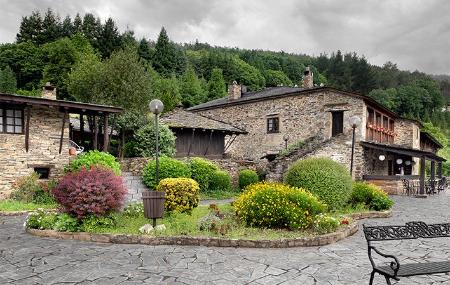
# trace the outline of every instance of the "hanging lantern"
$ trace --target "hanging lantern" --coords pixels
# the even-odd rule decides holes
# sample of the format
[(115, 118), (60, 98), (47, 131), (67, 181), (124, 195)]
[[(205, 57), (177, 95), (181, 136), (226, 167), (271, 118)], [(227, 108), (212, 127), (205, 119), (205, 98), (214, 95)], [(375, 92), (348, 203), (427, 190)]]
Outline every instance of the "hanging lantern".
[(405, 165), (409, 166), (410, 164), (411, 166), (411, 161), (407, 160), (406, 162), (405, 160)]
[(386, 155), (381, 154), (383, 155), (379, 155), (379, 159), (380, 161), (384, 161), (386, 157), (384, 156)]
[(400, 158), (396, 160), (396, 163), (399, 164), (399, 165), (403, 163), (403, 160)]

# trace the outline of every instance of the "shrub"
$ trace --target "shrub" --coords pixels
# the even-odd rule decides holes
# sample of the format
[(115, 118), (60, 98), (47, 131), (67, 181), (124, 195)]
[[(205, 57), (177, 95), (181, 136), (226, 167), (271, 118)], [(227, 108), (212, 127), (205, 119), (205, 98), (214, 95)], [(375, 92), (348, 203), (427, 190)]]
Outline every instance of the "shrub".
[(210, 178), (209, 187), (209, 191), (225, 191), (231, 189), (232, 186), (231, 182), (231, 178), (227, 171), (215, 170), (212, 174)]
[(134, 141), (129, 141), (125, 143), (124, 148), (124, 156), (127, 157), (137, 157), (139, 156), (139, 152), (136, 149), (137, 143)]
[(378, 211), (390, 209), (394, 203), (385, 192), (376, 185), (364, 182), (355, 182), (353, 186), (353, 190), (351, 196), (351, 201), (352, 205), (363, 204), (370, 209)]
[[(134, 148), (134, 153), (138, 156), (147, 157), (151, 157), (155, 156), (155, 152), (156, 148), (155, 144), (156, 140), (156, 136), (154, 123), (152, 122), (140, 128), (137, 131), (134, 135), (134, 139), (135, 143)], [(175, 141), (176, 137), (168, 127), (164, 125), (159, 125), (159, 142), (160, 154), (168, 156), (173, 156), (175, 153)]]
[[(189, 167), (185, 163), (175, 159), (167, 157), (161, 157), (159, 162), (159, 179), (170, 178), (181, 178), (179, 177), (190, 178), (191, 174)], [(151, 189), (155, 189), (157, 185), (156, 184), (156, 176), (155, 178), (156, 170), (156, 160), (151, 160), (153, 161), (148, 162), (143, 171), (143, 181), (145, 185)]]
[(290, 186), (278, 183), (271, 183), (261, 182), (247, 186), (244, 192), (237, 198), (234, 204), (237, 214), (245, 223), (251, 226), (274, 228), (304, 229), (310, 227), (312, 224), (314, 216), (326, 210), (326, 206), (318, 200), (315, 196), (303, 189)]
[(285, 177), (285, 183), (289, 184), (289, 185), (306, 189), (316, 196), (322, 201), (328, 205), (330, 209), (339, 209), (346, 205), (347, 202), (350, 197), (352, 189), (352, 179), (347, 170), (340, 164), (328, 158), (307, 158), (307, 159), (296, 161), (288, 170)]
[(54, 225), (54, 230), (61, 232), (76, 232), (80, 230), (80, 227), (79, 222), (77, 218), (73, 217), (66, 213), (61, 213), (63, 214), (58, 215), (56, 221)]
[(189, 212), (194, 208), (198, 206), (199, 198), (199, 187), (198, 183), (194, 180), (189, 178), (168, 178), (161, 180), (156, 190), (159, 191), (163, 191), (166, 193), (165, 206), (166, 211)]
[(198, 182), (201, 192), (205, 192), (209, 190), (209, 185), (211, 177), (215, 171), (219, 170), (218, 166), (212, 162), (206, 159), (197, 157), (190, 159), (189, 164), (191, 171), (191, 178)]
[(33, 173), (27, 176), (22, 177), (16, 180), (12, 187), (13, 191), (11, 193), (11, 199), (28, 203), (32, 203), (36, 192), (40, 190), (40, 186), (38, 182), (39, 176), (37, 173), (33, 172)]
[(116, 161), (115, 157), (108, 153), (95, 150), (93, 150), (78, 156), (65, 167), (65, 172), (72, 172), (77, 171), (83, 168), (88, 169), (92, 167), (99, 166), (110, 169), (117, 175), (121, 174), (120, 168), (120, 164)]
[(336, 231), (340, 224), (339, 220), (335, 218), (325, 214), (320, 214), (315, 217), (313, 227), (316, 232), (320, 234), (324, 234)]
[(239, 179), (239, 185), (240, 189), (243, 189), (249, 185), (255, 183), (259, 182), (259, 178), (257, 173), (253, 170), (247, 169), (246, 170), (242, 170), (239, 172), (239, 176), (238, 181)]
[(51, 193), (55, 185), (55, 181), (51, 180), (49, 182), (43, 181), (39, 181), (39, 175), (34, 172), (32, 174), (20, 178), (14, 183), (13, 187), (13, 191), (11, 194), (11, 199), (28, 203), (32, 202), (38, 204), (54, 204), (55, 202)]
[(79, 171), (66, 174), (61, 180), (58, 185), (53, 191), (56, 201), (62, 206), (64, 211), (79, 219), (89, 215), (103, 215), (111, 211), (119, 209), (122, 205), (127, 192), (123, 185), (122, 178), (114, 174), (112, 170), (103, 168), (98, 168), (94, 167), (90, 169), (83, 168)]
[(34, 229), (42, 229), (40, 230), (49, 229), (53, 229), (57, 219), (57, 215), (53, 212), (49, 212), (42, 209), (38, 209), (36, 212), (30, 213), (26, 220), (25, 225), (27, 228)]
[(55, 180), (51, 180), (47, 182), (39, 182), (39, 188), (35, 191), (32, 202), (38, 204), (43, 204), (47, 205), (54, 204), (56, 203), (53, 196), (52, 192), (55, 187), (56, 187), (57, 183)]
[(85, 232), (95, 232), (98, 228), (107, 227), (112, 227), (116, 226), (117, 222), (117, 220), (116, 216), (112, 215), (102, 216), (99, 217), (94, 215), (91, 215), (84, 218), (81, 225), (81, 230)]

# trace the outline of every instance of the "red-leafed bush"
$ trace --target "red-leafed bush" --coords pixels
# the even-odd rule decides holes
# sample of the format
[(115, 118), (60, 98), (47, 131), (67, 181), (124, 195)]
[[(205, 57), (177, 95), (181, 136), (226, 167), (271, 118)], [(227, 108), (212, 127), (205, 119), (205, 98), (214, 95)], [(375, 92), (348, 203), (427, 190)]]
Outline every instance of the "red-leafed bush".
[(60, 181), (58, 185), (53, 192), (55, 199), (62, 207), (64, 211), (80, 219), (88, 215), (93, 215), (100, 216), (112, 211), (119, 209), (122, 205), (127, 192), (123, 185), (122, 178), (115, 175), (113, 171), (108, 169), (94, 167), (88, 170), (84, 168), (77, 172), (69, 173), (64, 176)]

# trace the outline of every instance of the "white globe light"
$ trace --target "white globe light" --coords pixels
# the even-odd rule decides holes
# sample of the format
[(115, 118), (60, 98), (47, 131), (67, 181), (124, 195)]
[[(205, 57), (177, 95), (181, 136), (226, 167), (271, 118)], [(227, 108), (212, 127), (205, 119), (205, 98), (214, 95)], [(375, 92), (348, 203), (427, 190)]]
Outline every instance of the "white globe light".
[(405, 165), (409, 166), (410, 164), (411, 166), (411, 161), (407, 160), (406, 162), (405, 160)]
[(159, 99), (155, 99), (151, 101), (149, 105), (150, 110), (152, 113), (157, 115), (158, 114), (162, 113), (162, 112), (164, 108), (164, 104)]
[(379, 159), (380, 161), (384, 161), (386, 157), (384, 156), (386, 155), (379, 155)]
[(399, 158), (399, 159), (396, 160), (397, 165), (398, 164), (402, 164), (403, 162), (403, 160)]
[(357, 116), (353, 116), (349, 118), (349, 122), (352, 127), (354, 128), (358, 127), (361, 123), (361, 119)]

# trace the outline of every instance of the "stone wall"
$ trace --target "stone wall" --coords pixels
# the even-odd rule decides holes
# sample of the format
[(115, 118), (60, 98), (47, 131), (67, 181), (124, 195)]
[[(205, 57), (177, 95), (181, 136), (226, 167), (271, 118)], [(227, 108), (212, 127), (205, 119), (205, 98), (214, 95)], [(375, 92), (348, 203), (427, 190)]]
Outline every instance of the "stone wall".
[(375, 180), (365, 180), (369, 183), (371, 183), (378, 186), (387, 193), (391, 195), (398, 195), (402, 194), (403, 185), (401, 180), (379, 180), (373, 179)]
[(402, 146), (416, 149), (420, 149), (420, 128), (417, 123), (413, 121), (405, 119), (395, 119), (395, 131), (396, 135), (394, 139), (394, 144)]
[[(212, 159), (221, 169), (228, 172), (231, 176), (234, 185), (237, 185), (239, 171), (245, 169), (251, 169), (253, 170), (262, 169), (266, 168), (264, 164), (257, 164), (251, 161), (240, 160), (236, 159)], [(122, 171), (128, 173), (132, 176), (141, 177), (143, 170), (145, 166), (152, 158), (135, 157), (137, 158), (125, 158), (120, 162)], [(185, 161), (189, 158), (177, 158), (177, 159)]]
[(68, 139), (69, 135), (69, 122), (66, 120), (62, 153), (59, 155), (59, 148), (63, 114), (52, 108), (40, 106), (32, 106), (31, 111), (29, 137), (29, 152), (25, 151), (25, 134), (0, 134), (0, 199), (5, 198), (10, 193), (12, 184), (17, 178), (31, 174), (34, 170), (34, 167), (50, 167), (50, 178), (58, 178), (63, 172), (63, 168), (69, 161)]
[[(346, 157), (351, 149), (351, 135), (352, 129), (348, 122), (350, 117), (356, 115), (362, 119), (362, 126), (365, 126), (366, 106), (363, 99), (332, 91), (321, 91), (308, 94), (302, 94), (259, 101), (242, 104), (224, 106), (214, 109), (197, 111), (203, 115), (212, 118), (216, 118), (246, 130), (249, 134), (238, 136), (230, 148), (230, 152), (233, 157), (241, 158), (258, 162), (265, 153), (284, 149), (285, 145), (283, 136), (287, 134), (290, 138), (288, 143), (303, 141), (313, 136), (324, 142), (331, 138), (332, 111), (344, 111), (344, 142), (340, 143), (335, 146), (330, 145), (321, 151), (317, 150), (314, 156), (330, 156), (348, 166), (348, 160), (350, 156)], [(365, 136), (365, 128), (360, 126), (356, 130), (356, 136), (355, 151), (357, 160), (362, 159), (362, 149), (359, 145), (359, 141)], [(267, 133), (267, 117), (279, 116), (279, 133)], [(362, 169), (360, 160), (355, 170), (355, 176), (360, 177)]]

